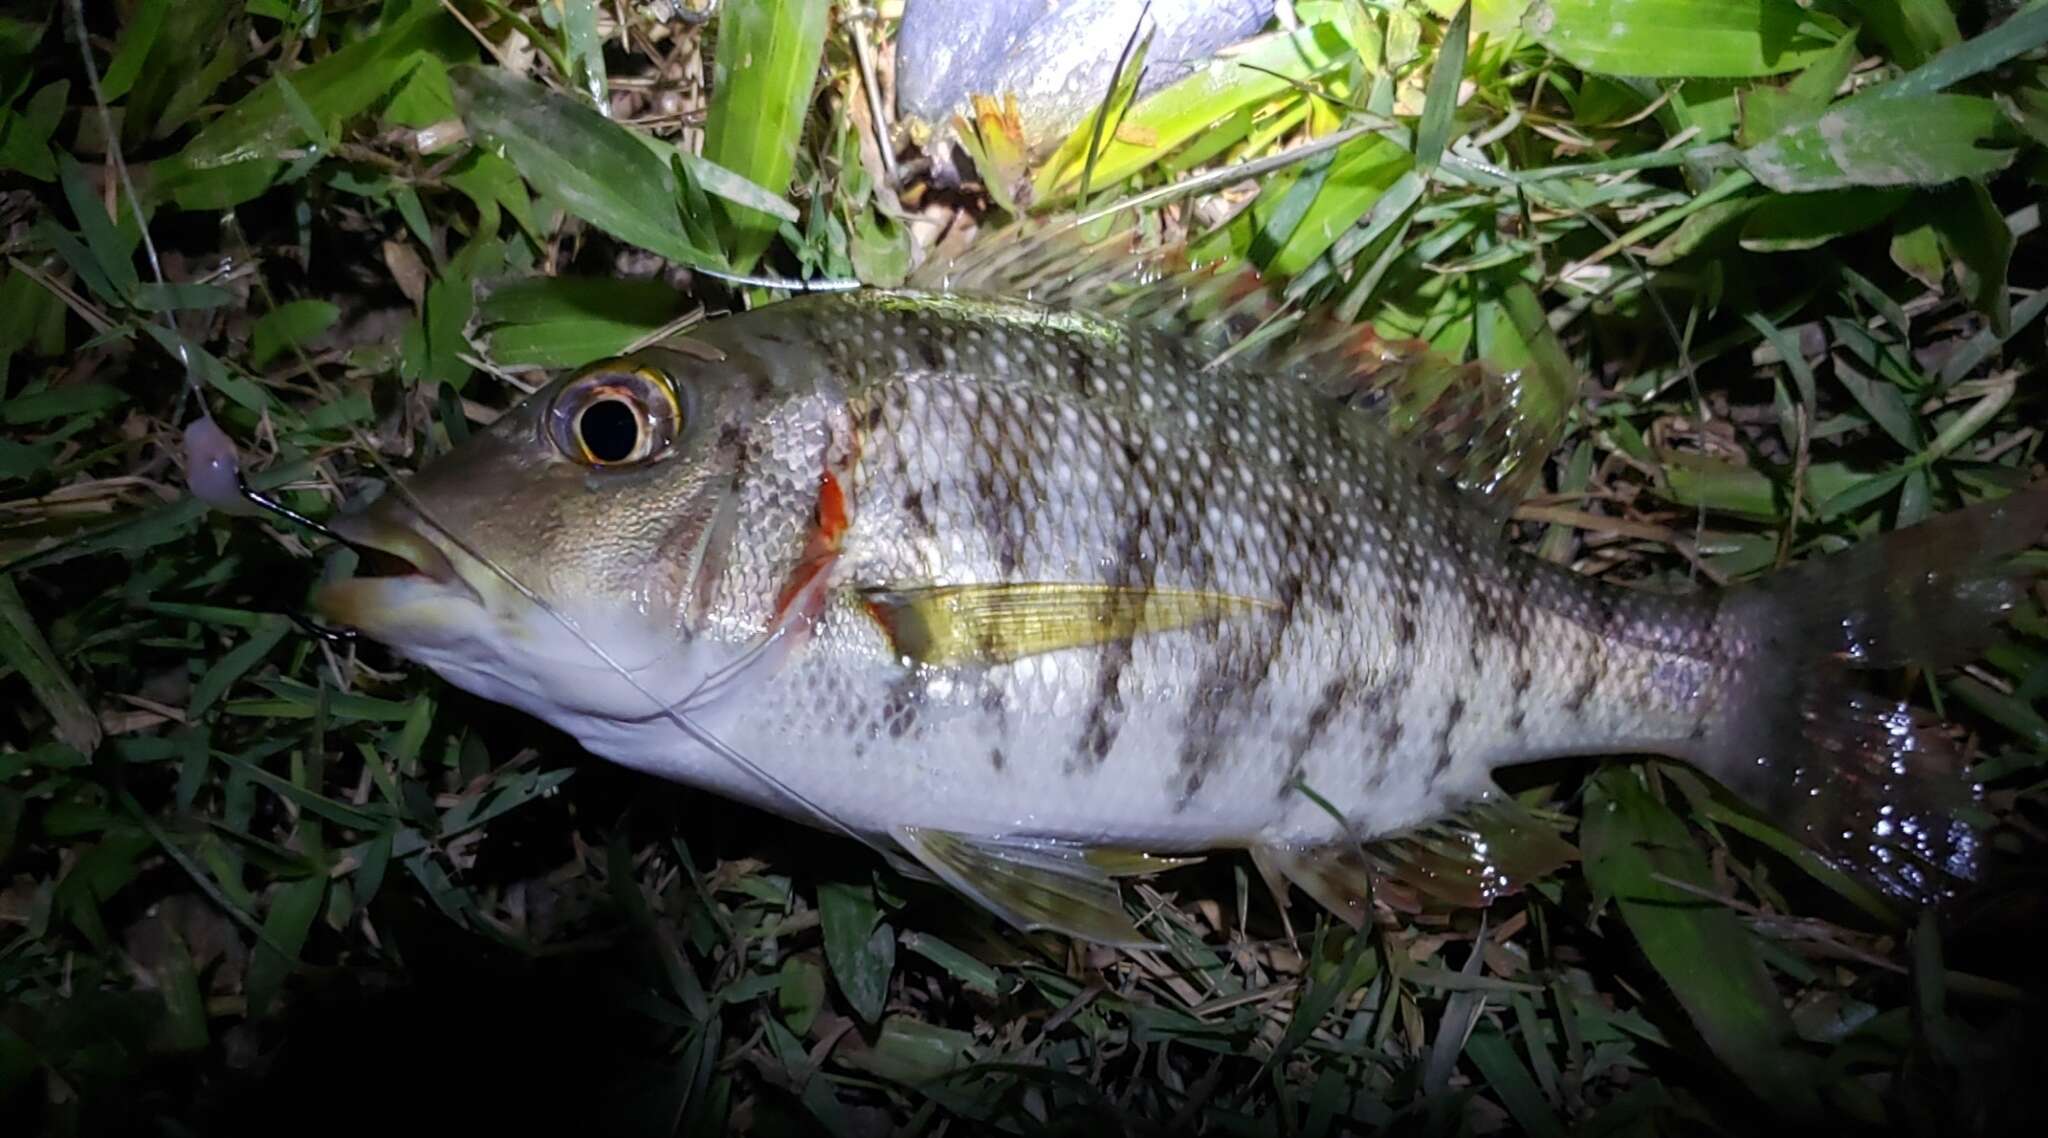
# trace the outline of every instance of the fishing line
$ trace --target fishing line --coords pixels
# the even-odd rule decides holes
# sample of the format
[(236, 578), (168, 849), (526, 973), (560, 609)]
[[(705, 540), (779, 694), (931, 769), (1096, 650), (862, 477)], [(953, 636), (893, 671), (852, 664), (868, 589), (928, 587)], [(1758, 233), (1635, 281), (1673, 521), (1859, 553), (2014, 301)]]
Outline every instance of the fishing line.
[[(831, 828), (880, 853), (884, 848), (754, 762), (641, 683), (630, 671), (580, 628), (576, 621), (524, 583), (517, 576), (471, 544), (431, 512), (422, 500), (371, 450), (372, 461), (388, 476), (393, 490), (401, 496), (420, 519), (515, 590), (524, 599), (552, 619), (636, 691), (648, 699), (656, 711), (692, 739), (768, 787), (804, 807)], [(770, 637), (782, 635), (787, 629), (780, 626)]]
[[(188, 401), (197, 408), (197, 417), (185, 428), (183, 440), (188, 488), (204, 503), (231, 513), (248, 514), (257, 509), (281, 517), (333, 541), (344, 540), (327, 527), (248, 485), (233, 444), (209, 411), (189, 345), (166, 306), (157, 315), (168, 335), (166, 345), (184, 369), (185, 377), (172, 418), (182, 415)], [(114, 220), (118, 223), (119, 198), (123, 196), (137, 224), (138, 234), (155, 284), (168, 291), (161, 259), (123, 153), (90, 43), (81, 0), (68, 0), (66, 12), (107, 146), (108, 163), (119, 189)], [(288, 615), (299, 626), (329, 643), (355, 640), (355, 630), (327, 629), (296, 612)]]
[[(887, 856), (889, 851), (719, 738), (716, 733), (693, 719), (689, 712), (721, 694), (723, 689), (793, 629), (781, 624), (734, 662), (710, 674), (679, 701), (670, 702), (655, 694), (572, 618), (434, 514), (361, 435), (352, 429), (357, 441), (419, 519), (514, 590), (523, 599), (560, 625), (571, 637), (638, 693), (661, 715), (692, 740), (778, 794), (802, 807), (826, 826)], [(1125, 211), (1173, 201), (1216, 187), (1256, 178), (1344, 144), (1383, 127), (1362, 124), (1279, 153), (1196, 175), (1082, 214), (1069, 227), (1078, 228)], [(735, 284), (808, 293), (851, 291), (865, 286), (858, 280), (832, 278), (808, 281), (695, 267), (694, 273)], [(245, 495), (265, 508), (350, 544), (324, 527), (258, 495)], [(1659, 310), (1675, 333), (1675, 324), (1658, 300)]]
[[(172, 419), (183, 414), (187, 401), (197, 408), (197, 418), (186, 426), (184, 440), (188, 484), (201, 501), (232, 513), (250, 513), (248, 506), (283, 518), (330, 540), (347, 543), (329, 528), (248, 485), (232, 443), (208, 409), (191, 349), (166, 306), (157, 315), (168, 335), (168, 347), (184, 369), (185, 379)], [(138, 234), (155, 284), (168, 291), (161, 258), (121, 148), (119, 134), (106, 101), (97, 64), (93, 56), (81, 0), (67, 0), (66, 13), (105, 138), (109, 166), (137, 224)], [(352, 638), (354, 634), (327, 630), (322, 638)]]
[[(81, 0), (69, 0), (66, 9), (100, 121), (110, 166), (136, 220), (140, 238), (155, 281), (161, 289), (164, 285), (164, 277), (159, 256), (121, 149), (119, 138), (103, 93), (99, 71), (93, 57)], [(187, 383), (174, 416), (182, 412), (184, 398), (198, 396), (198, 376), (188, 350), (167, 308), (159, 313), (166, 330), (171, 333), (178, 358), (185, 368)], [(200, 403), (202, 416), (206, 414), (203, 399)], [(118, 201), (114, 221), (118, 224)]]

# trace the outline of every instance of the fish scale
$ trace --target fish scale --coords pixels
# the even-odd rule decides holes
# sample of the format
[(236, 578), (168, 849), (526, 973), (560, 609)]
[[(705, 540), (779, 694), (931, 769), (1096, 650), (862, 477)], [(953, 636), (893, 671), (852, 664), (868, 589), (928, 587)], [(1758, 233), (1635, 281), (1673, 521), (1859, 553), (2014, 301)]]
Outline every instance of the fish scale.
[[(1512, 549), (1499, 510), (1557, 439), (1518, 379), (1313, 318), (1258, 342), (1239, 339), (1283, 310), (1254, 277), (1126, 271), (1113, 244), (1070, 247), (1026, 235), (956, 269), (962, 291), (883, 290), (802, 297), (705, 325), (685, 338), (563, 376), (335, 531), (413, 572), (335, 582), (316, 597), (329, 619), (358, 627), (474, 692), (542, 716), (609, 760), (907, 851), (928, 871), (1018, 925), (1135, 944), (1110, 873), (1159, 866), (1135, 854), (1239, 847), (1352, 922), (1363, 919), (1364, 874), (1383, 874), (1453, 903), (1473, 903), (1573, 855), (1552, 830), (1497, 798), (1495, 768), (1550, 756), (1653, 752), (1692, 762), (1830, 859), (1905, 898), (1938, 898), (1977, 869), (1960, 761), (1938, 729), (1854, 686), (1853, 669), (1962, 660), (2018, 595), (2005, 559), (2048, 528), (2048, 486), (2035, 486), (1731, 590), (1673, 597), (1614, 587)], [(1570, 391), (1540, 309), (1511, 297), (1506, 309), (1557, 412)], [(631, 453), (583, 440), (581, 410), (610, 398), (636, 411)]]
[[(1533, 566), (1484, 531), (1485, 522), (1359, 413), (1324, 400), (1294, 378), (1205, 366), (1160, 334), (997, 301), (912, 304), (900, 296), (802, 299), (780, 307), (846, 399), (860, 455), (847, 485), (851, 521), (831, 577), (842, 588), (1050, 581), (1222, 592), (1269, 602), (1261, 616), (1054, 652), (971, 677), (889, 658), (869, 613), (853, 603), (831, 609), (814, 629), (815, 648), (777, 683), (782, 714), (762, 718), (844, 732), (855, 781), (942, 788), (840, 814), (852, 821), (1143, 843), (1165, 848), (1312, 842), (1409, 826), (1481, 793), (1502, 754), (1684, 734), (1698, 713), (1620, 681), (1575, 702), (1568, 660), (1599, 660), (1603, 628), (1575, 618), (1574, 594), (1597, 586)], [(882, 691), (839, 723), (807, 710), (807, 691)], [(1631, 619), (1705, 624), (1705, 613), (1683, 600), (1648, 598)], [(1678, 666), (1647, 645), (1612, 661), (1618, 681)], [(766, 756), (788, 750), (791, 739), (733, 724), (728, 740)], [(1299, 782), (1339, 809), (1341, 820), (1293, 789)], [(1695, 660), (1695, 687), (1711, 682)]]

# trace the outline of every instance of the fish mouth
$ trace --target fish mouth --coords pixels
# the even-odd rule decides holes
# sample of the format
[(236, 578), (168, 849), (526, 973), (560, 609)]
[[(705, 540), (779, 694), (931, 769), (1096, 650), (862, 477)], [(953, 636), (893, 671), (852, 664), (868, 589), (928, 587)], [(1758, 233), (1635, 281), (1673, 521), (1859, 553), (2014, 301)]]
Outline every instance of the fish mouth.
[(387, 516), (385, 511), (377, 510), (336, 519), (329, 528), (360, 556), (353, 576), (321, 586), (313, 598), (314, 607), (330, 622), (360, 630), (381, 640), (402, 640), (446, 622), (450, 601), (485, 608), (481, 592), (464, 576), (446, 551), (412, 523)]

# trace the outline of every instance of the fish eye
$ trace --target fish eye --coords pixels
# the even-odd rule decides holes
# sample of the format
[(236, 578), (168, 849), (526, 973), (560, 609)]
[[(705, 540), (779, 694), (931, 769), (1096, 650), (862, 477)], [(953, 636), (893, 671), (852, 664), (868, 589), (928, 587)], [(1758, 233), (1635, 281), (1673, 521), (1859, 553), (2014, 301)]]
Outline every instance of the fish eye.
[(555, 399), (549, 418), (554, 443), (564, 455), (588, 467), (613, 467), (641, 463), (662, 457), (674, 444), (684, 419), (677, 390), (665, 374), (652, 368), (615, 361), (605, 361), (587, 368), (567, 384)]

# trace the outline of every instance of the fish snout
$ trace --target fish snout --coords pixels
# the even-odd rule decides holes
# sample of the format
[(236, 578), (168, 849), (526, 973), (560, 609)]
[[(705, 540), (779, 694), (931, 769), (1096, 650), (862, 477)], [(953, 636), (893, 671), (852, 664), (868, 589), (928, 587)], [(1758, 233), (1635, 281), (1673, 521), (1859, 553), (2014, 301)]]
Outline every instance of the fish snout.
[(424, 633), (446, 624), (458, 609), (471, 608), (479, 612), (486, 609), (485, 592), (463, 567), (475, 562), (450, 540), (435, 537), (433, 528), (414, 511), (389, 497), (361, 512), (342, 516), (331, 523), (329, 529), (359, 555), (353, 575), (324, 585), (316, 593), (312, 602), (325, 620), (401, 645), (415, 633)]

